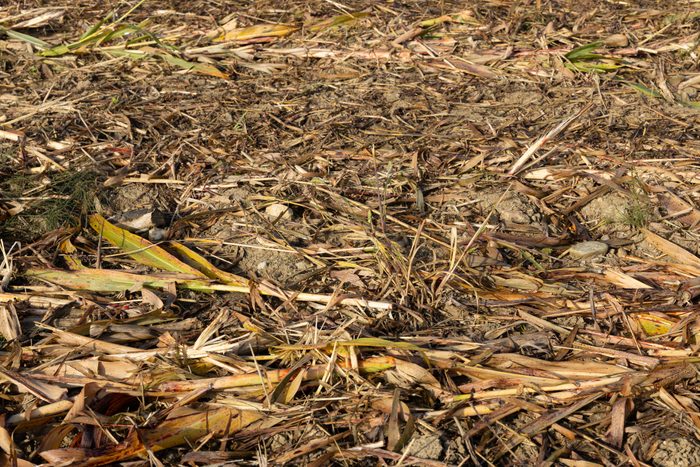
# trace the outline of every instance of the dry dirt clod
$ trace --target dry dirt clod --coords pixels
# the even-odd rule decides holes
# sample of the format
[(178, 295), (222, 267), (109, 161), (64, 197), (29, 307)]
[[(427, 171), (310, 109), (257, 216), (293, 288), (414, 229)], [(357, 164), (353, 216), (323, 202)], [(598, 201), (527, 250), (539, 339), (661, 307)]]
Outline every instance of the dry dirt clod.
[(504, 195), (502, 190), (496, 189), (488, 189), (478, 194), (480, 201), (479, 205), (485, 214), (494, 209), (500, 219), (507, 224), (513, 224), (526, 225), (538, 220), (542, 217), (541, 216), (534, 205), (530, 203), (527, 197), (516, 192), (511, 192)]
[(629, 211), (630, 201), (623, 195), (616, 193), (609, 193), (593, 200), (581, 209), (581, 213), (586, 220), (591, 224), (591, 227), (596, 227), (605, 232), (616, 230), (625, 220), (625, 214)]
[(279, 203), (275, 203), (266, 207), (265, 213), (272, 221), (279, 219), (283, 220), (288, 221), (293, 219), (293, 214), (291, 209), (286, 205)]
[(108, 193), (108, 203), (115, 213), (119, 214), (141, 210), (144, 212), (151, 209), (158, 198), (157, 191), (154, 187), (147, 184), (134, 183), (121, 186)]

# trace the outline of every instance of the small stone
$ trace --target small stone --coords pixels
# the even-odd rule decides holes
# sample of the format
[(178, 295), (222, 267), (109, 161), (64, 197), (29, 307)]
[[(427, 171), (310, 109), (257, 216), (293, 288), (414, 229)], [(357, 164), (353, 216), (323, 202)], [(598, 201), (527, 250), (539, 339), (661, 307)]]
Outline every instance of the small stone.
[(275, 203), (268, 206), (265, 210), (266, 215), (272, 220), (275, 220), (279, 218), (283, 220), (291, 220), (293, 216), (292, 210), (287, 206), (283, 204), (279, 203)]
[(628, 37), (623, 34), (614, 34), (604, 39), (604, 44), (609, 47), (626, 47), (629, 43)]
[(569, 248), (568, 253), (572, 259), (586, 259), (605, 255), (608, 251), (609, 247), (606, 243), (598, 241), (585, 241), (576, 244)]

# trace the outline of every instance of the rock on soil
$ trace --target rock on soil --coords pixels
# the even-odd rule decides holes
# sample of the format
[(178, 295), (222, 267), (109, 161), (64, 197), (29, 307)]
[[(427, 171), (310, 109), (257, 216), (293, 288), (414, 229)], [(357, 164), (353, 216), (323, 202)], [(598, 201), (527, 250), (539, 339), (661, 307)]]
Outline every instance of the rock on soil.
[(574, 245), (568, 250), (569, 256), (573, 259), (587, 259), (605, 255), (608, 250), (608, 246), (606, 243), (597, 241), (584, 241), (586, 242), (581, 242)]
[(287, 221), (292, 220), (293, 216), (292, 211), (289, 207), (283, 204), (279, 203), (275, 203), (270, 205), (265, 209), (265, 213), (270, 219), (274, 221), (279, 219)]

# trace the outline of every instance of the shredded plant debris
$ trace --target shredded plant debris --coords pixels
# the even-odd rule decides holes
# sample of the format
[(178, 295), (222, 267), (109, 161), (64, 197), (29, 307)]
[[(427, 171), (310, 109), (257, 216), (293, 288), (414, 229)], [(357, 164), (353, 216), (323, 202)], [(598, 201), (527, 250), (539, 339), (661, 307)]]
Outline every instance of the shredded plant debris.
[(700, 296), (700, 4), (697, 0), (621, 2), (582, 0), (386, 2), (313, 0), (206, 2), (192, 0), (99, 2), (26, 0), (0, 7), (0, 465), (51, 465), (396, 465), (687, 466), (700, 464), (699, 300)]

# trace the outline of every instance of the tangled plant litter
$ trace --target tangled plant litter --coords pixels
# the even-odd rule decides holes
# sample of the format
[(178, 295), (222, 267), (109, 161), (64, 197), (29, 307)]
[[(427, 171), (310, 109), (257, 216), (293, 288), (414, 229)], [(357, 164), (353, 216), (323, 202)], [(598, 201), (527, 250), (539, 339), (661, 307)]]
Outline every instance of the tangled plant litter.
[[(697, 20), (692, 2), (679, 2), (662, 11), (630, 4), (552, 2), (325, 2), (264, 2), (131, 2), (112, 11), (90, 2), (0, 6), (0, 234), (4, 241), (0, 307), (2, 402), (0, 437), (4, 463), (94, 465), (127, 462), (139, 464), (362, 465), (368, 462), (404, 465), (509, 465), (536, 462), (546, 465), (681, 465), (674, 453), (691, 452), (699, 432), (697, 392), (698, 208)], [(166, 213), (155, 241), (108, 220), (132, 210)], [(587, 242), (597, 242), (596, 255), (564, 254)]]

